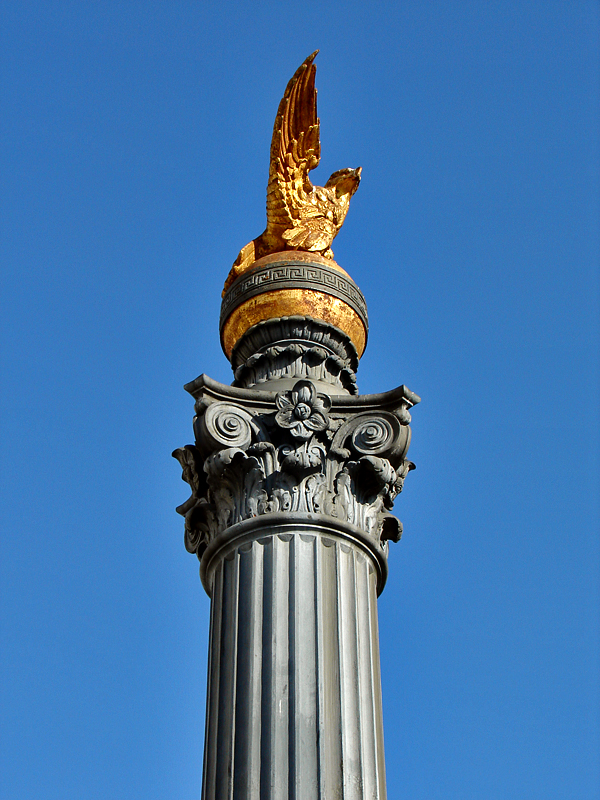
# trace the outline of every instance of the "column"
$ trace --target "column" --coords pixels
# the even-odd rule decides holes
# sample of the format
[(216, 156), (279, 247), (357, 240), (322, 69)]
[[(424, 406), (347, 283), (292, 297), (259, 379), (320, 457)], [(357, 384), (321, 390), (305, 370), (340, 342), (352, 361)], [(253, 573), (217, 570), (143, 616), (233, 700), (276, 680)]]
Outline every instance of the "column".
[(200, 558), (202, 582), (211, 599), (211, 625), (202, 800), (318, 800), (383, 800), (386, 796), (376, 598), (386, 584), (388, 540), (399, 540), (401, 525), (389, 511), (412, 464), (405, 457), (410, 438), (408, 410), (419, 398), (404, 387), (378, 395), (354, 396), (317, 391), (323, 385), (303, 378), (278, 392), (250, 387), (229, 387), (202, 376), (187, 387), (196, 400), (195, 443), (175, 451), (193, 495), (178, 509), (186, 519), (186, 547)]

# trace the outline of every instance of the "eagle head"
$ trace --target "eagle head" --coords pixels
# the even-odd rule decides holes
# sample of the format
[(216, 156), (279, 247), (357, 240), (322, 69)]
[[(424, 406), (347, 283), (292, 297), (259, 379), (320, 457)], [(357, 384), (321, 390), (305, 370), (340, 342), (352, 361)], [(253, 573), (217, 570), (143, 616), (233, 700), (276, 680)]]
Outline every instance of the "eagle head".
[(355, 169), (346, 168), (337, 171), (332, 174), (325, 185), (325, 188), (335, 188), (337, 198), (347, 195), (352, 196), (356, 191), (360, 183), (362, 167)]

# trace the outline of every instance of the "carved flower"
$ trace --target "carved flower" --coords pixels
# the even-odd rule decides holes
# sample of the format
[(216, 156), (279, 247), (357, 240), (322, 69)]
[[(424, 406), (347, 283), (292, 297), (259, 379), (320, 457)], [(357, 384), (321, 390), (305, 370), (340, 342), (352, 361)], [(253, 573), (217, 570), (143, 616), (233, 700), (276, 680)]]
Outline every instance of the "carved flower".
[(327, 395), (317, 394), (315, 387), (310, 381), (301, 380), (297, 382), (291, 391), (282, 392), (277, 394), (276, 403), (278, 410), (275, 418), (277, 423), (281, 428), (290, 429), (291, 434), (296, 438), (305, 439), (310, 438), (313, 432), (326, 430), (329, 425), (329, 418), (327, 413), (332, 403)]

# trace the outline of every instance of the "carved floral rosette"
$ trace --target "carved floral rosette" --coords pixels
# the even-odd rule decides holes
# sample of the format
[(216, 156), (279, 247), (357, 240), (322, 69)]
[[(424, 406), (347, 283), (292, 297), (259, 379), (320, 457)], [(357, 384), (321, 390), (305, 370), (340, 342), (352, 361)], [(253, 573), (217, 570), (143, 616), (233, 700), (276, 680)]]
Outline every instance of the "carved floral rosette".
[(242, 520), (277, 512), (306, 512), (340, 519), (362, 529), (385, 554), (388, 540), (399, 541), (403, 526), (390, 511), (407, 475), (414, 465), (405, 458), (410, 443), (409, 410), (420, 398), (403, 386), (380, 395), (330, 396), (318, 392), (311, 380), (300, 380), (290, 389), (279, 393), (225, 386), (203, 375), (185, 388), (196, 398), (195, 445), (186, 445), (173, 453), (183, 468), (182, 478), (191, 486), (192, 496), (176, 510), (185, 517), (185, 546), (200, 558), (209, 543), (220, 533)]

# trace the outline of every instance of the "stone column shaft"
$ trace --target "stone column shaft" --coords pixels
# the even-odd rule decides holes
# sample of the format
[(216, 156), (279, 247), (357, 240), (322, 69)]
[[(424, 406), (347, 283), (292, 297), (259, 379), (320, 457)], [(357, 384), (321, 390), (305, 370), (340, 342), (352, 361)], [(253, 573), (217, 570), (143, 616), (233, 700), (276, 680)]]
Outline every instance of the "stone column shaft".
[(211, 625), (203, 800), (247, 800), (252, 797), (267, 800), (330, 798), (334, 800), (385, 799), (382, 714), (376, 607), (378, 571), (382, 569), (348, 525), (331, 525), (327, 520), (287, 519), (274, 524), (265, 518), (239, 525), (242, 534), (227, 542), (214, 557), (206, 578), (211, 592)]
[(398, 541), (402, 524), (389, 512), (413, 464), (405, 458), (410, 441), (409, 410), (420, 399), (404, 386), (378, 395), (352, 395), (351, 357), (339, 362), (350, 343), (334, 327), (295, 317), (254, 326), (235, 352), (241, 358), (265, 340), (274, 342), (246, 359), (236, 371), (239, 383), (259, 381), (261, 386), (224, 386), (203, 375), (186, 387), (196, 400), (195, 443), (174, 451), (193, 494), (178, 510), (185, 518), (185, 547), (199, 557), (202, 582), (212, 601), (206, 729), (202, 800), (386, 800), (377, 614), (377, 598), (386, 583), (389, 540)]

